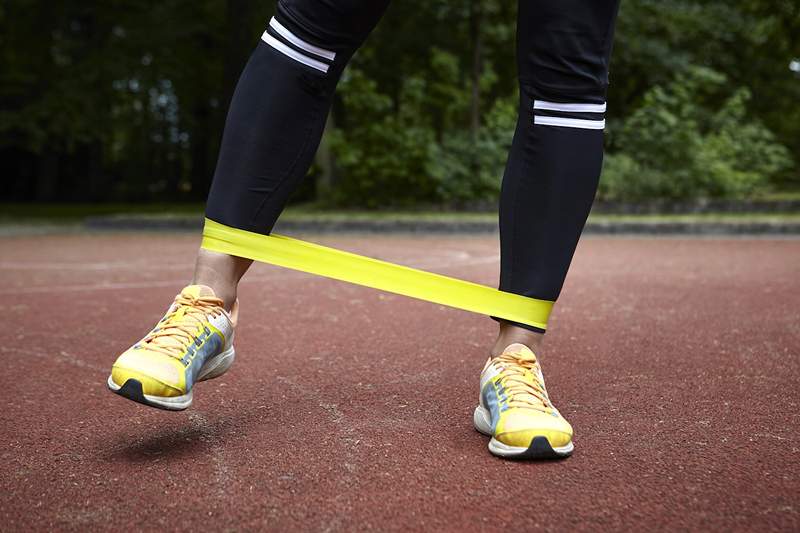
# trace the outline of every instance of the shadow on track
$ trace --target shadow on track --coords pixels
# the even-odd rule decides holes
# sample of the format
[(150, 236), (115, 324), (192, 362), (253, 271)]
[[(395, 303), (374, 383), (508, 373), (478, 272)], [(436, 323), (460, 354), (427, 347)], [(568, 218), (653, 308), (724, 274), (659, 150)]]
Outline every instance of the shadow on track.
[[(106, 440), (96, 442), (97, 455), (104, 461), (116, 463), (121, 462), (139, 464), (157, 461), (177, 461), (191, 456), (207, 455), (216, 448), (225, 444), (233, 434), (238, 439), (245, 437), (247, 427), (268, 427), (272, 422), (266, 409), (257, 408), (237, 410), (234, 415), (218, 415), (210, 421), (200, 410), (194, 410), (153, 434), (147, 435), (127, 433), (110, 442)], [(141, 430), (148, 430), (147, 426), (143, 426)]]

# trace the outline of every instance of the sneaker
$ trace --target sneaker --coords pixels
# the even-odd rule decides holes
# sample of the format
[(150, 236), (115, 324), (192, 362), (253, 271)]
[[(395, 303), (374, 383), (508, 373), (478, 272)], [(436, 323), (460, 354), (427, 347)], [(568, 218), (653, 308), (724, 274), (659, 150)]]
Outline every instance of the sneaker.
[(238, 301), (229, 313), (223, 309), (223, 301), (216, 296), (211, 288), (200, 285), (191, 285), (183, 289), (155, 328), (140, 341), (119, 356), (114, 364), (107, 383), (110, 390), (131, 400), (154, 407), (171, 410), (184, 410), (192, 403), (192, 387), (197, 382), (217, 377), (225, 373), (234, 361), (233, 335), (238, 313)]
[(569, 456), (574, 448), (572, 441), (573, 432), (572, 428), (550, 401), (546, 390), (543, 376), (535, 355), (529, 348), (521, 344), (512, 344), (505, 349), (502, 355), (488, 360), (481, 374), (480, 383), (481, 390), (479, 404), (474, 413), (474, 425), (478, 431), (492, 437), (489, 446), (490, 452), (498, 456), (512, 458), (557, 458)]

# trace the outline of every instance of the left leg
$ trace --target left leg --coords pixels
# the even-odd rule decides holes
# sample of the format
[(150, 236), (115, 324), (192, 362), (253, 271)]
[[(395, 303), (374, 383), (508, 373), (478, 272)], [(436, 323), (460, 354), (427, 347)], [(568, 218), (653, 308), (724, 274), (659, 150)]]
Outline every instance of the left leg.
[[(520, 85), (520, 98), (518, 122), (502, 185), (500, 208), (501, 262), (500, 290), (554, 302), (558, 297), (595, 194), (602, 164), (605, 99), (613, 31), (619, 0), (519, 0), (517, 55)], [(538, 349), (544, 331), (531, 326), (503, 321), (494, 348), (481, 377), (481, 402), (475, 413), (475, 428), (493, 436), (489, 449), (497, 455), (524, 457), (566, 456), (572, 452), (572, 429), (550, 402), (534, 351)]]
[[(500, 206), (501, 260), (501, 290), (554, 302), (559, 295), (596, 191), (602, 163), (605, 98), (614, 26), (619, 0), (566, 0), (558, 2), (526, 0), (519, 2), (517, 53), (520, 87), (518, 122), (503, 181)], [(541, 344), (543, 331), (531, 326), (501, 322), (499, 335), (492, 354), (497, 355), (512, 342), (520, 342), (535, 349)]]

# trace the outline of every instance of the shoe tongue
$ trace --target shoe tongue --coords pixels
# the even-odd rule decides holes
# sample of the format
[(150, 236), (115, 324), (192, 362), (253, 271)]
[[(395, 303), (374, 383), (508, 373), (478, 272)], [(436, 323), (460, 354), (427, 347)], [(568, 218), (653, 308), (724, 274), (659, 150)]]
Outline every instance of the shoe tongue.
[(533, 352), (526, 346), (519, 343), (515, 343), (510, 345), (505, 349), (503, 353), (511, 355), (517, 359), (523, 361), (535, 361), (536, 358)]
[[(215, 293), (210, 287), (203, 285), (189, 285), (182, 289), (181, 296), (196, 299), (202, 297), (216, 297)], [(156, 327), (160, 330), (176, 323), (183, 323), (187, 320), (183, 311), (174, 303), (169, 310), (177, 314), (170, 314), (166, 322), (162, 322)], [(163, 346), (174, 346), (179, 348), (183, 348), (187, 341), (181, 336), (175, 336), (163, 335), (158, 337), (157, 343)], [(196, 326), (196, 322), (192, 321), (189, 325)], [(146, 349), (148, 345), (146, 343), (142, 346)]]
[(207, 297), (216, 297), (215, 293), (210, 287), (203, 285), (190, 285), (181, 290), (181, 295), (194, 298)]

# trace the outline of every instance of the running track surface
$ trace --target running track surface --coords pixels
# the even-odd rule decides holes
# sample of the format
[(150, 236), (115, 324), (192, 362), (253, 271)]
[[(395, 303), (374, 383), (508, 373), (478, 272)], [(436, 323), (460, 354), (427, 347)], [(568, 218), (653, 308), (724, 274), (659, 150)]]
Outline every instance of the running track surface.
[[(494, 323), (482, 316), (259, 264), (242, 285), (236, 364), (225, 377), (198, 385), (191, 410), (174, 414), (144, 407), (108, 393), (104, 384), (114, 357), (148, 330), (186, 280), (198, 239), (194, 235), (96, 234), (0, 238), (0, 267), (3, 320), (0, 452), (0, 530), (55, 530), (362, 530), (797, 530), (800, 526), (800, 240), (588, 238), (581, 243), (541, 357), (551, 396), (576, 429), (574, 457), (560, 462), (508, 462), (489, 455), (486, 438), (472, 429), (471, 416), (477, 397), (477, 379), (494, 333)], [(498, 274), (496, 237), (328, 236), (314, 241), (491, 285)]]

